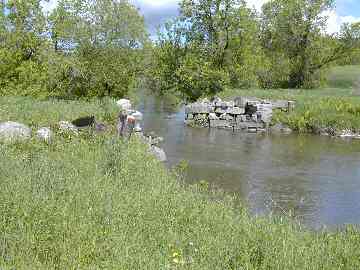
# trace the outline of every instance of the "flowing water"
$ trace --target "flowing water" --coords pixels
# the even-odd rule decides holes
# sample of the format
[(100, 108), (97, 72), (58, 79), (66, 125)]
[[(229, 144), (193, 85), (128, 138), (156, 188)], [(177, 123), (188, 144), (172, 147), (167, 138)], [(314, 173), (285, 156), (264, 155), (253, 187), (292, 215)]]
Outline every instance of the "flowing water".
[(140, 106), (140, 110), (144, 112), (144, 131), (153, 131), (158, 135), (164, 137), (165, 141), (163, 145), (168, 157), (168, 165), (172, 166), (183, 160), (187, 160), (189, 164), (188, 180), (192, 182), (204, 180), (228, 192), (236, 194), (240, 199), (248, 205), (252, 213), (261, 215), (270, 213), (286, 215), (290, 214), (303, 224), (312, 228), (317, 229), (324, 227), (334, 228), (349, 224), (360, 225), (360, 140), (345, 140), (319, 136), (301, 135), (282, 135), (252, 134), (222, 130), (202, 128), (192, 128), (184, 126), (184, 113), (183, 109), (174, 112), (161, 101), (149, 99)]

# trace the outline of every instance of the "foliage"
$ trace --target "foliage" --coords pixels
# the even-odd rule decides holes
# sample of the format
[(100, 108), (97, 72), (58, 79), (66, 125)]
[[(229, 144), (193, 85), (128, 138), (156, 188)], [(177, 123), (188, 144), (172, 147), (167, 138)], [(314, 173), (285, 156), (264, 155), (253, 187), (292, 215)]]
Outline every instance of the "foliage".
[[(195, 1), (183, 0), (180, 5), (180, 16), (172, 22), (168, 22), (160, 35), (159, 41), (154, 49), (154, 69), (151, 77), (160, 93), (177, 90), (183, 92), (182, 85), (176, 82), (184, 80), (179, 75), (186, 75), (176, 70), (187, 68), (181, 66), (189, 62), (188, 58), (191, 57), (193, 62), (222, 73), (228, 78), (231, 87), (241, 88), (260, 87), (265, 89), (282, 88), (315, 88), (323, 85), (325, 80), (324, 71), (335, 62), (348, 61), (358, 54), (360, 46), (360, 24), (344, 24), (340, 32), (332, 35), (326, 33), (328, 15), (334, 7), (334, 0), (289, 0), (269, 1), (264, 4), (261, 13), (248, 9), (245, 1), (239, 0), (199, 0)], [(203, 91), (199, 88), (193, 91)]]
[[(134, 138), (130, 143), (125, 143), (108, 134), (67, 140), (58, 137), (51, 146), (36, 141), (13, 145), (0, 145), (0, 240), (0, 264), (3, 269), (242, 269), (358, 269), (360, 265), (359, 258), (360, 233), (356, 228), (347, 228), (340, 232), (307, 232), (282, 217), (266, 218), (251, 218), (242, 206), (235, 208), (232, 198), (207, 189), (204, 181), (195, 186), (184, 186), (158, 162), (147, 153), (147, 148)], [(19, 107), (25, 108), (35, 121), (50, 123), (58, 119), (58, 114), (80, 116), (95, 108), (101, 113), (97, 103), (65, 102), (42, 103), (28, 98), (0, 98), (2, 115), (10, 113), (19, 121), (28, 123), (27, 115)]]
[(281, 0), (279, 1), (270, 1), (263, 6), (262, 19), (262, 45), (266, 53), (271, 59), (271, 63), (270, 70), (274, 67), (281, 72), (272, 74), (269, 81), (273, 82), (273, 86), (279, 85), (288, 88), (312, 88), (321, 82), (321, 73), (325, 67), (338, 59), (343, 58), (352, 53), (355, 48), (359, 47), (359, 28), (356, 24), (352, 25), (343, 25), (342, 31), (335, 36), (330, 36), (326, 35), (327, 18), (326, 14), (330, 12), (334, 7), (334, 0), (321, 0), (311, 1), (307, 0), (295, 1)]
[(180, 16), (175, 20), (166, 23), (159, 35), (159, 39), (154, 49), (154, 67), (150, 76), (158, 92), (163, 93), (167, 91), (179, 91), (188, 98), (195, 99), (203, 95), (212, 95), (224, 89), (229, 84), (244, 87), (252, 86), (256, 77), (257, 68), (261, 65), (262, 55), (256, 35), (258, 28), (254, 13), (247, 8), (244, 1), (222, 0), (202, 1), (183, 1), (180, 6)]
[(101, 96), (123, 96), (127, 94), (134, 84), (136, 77), (142, 69), (142, 59), (143, 51), (147, 38), (143, 17), (139, 15), (138, 10), (126, 1), (107, 0), (103, 1), (72, 1), (64, 0), (59, 2), (55, 10), (49, 15), (43, 13), (40, 0), (24, 1), (15, 0), (5, 2), (1, 14), (1, 22), (0, 54), (2, 61), (0, 68), (0, 86), (3, 94), (29, 95), (37, 96), (86, 97)]

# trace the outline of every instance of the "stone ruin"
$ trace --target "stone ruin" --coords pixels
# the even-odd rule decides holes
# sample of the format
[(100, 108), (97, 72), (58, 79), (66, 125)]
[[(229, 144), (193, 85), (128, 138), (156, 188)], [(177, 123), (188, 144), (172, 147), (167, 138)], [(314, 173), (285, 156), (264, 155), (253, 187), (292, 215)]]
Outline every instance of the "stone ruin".
[(292, 111), (295, 105), (295, 101), (288, 101), (282, 100), (272, 101), (249, 97), (238, 97), (230, 101), (224, 101), (219, 98), (215, 98), (211, 100), (205, 99), (195, 103), (189, 104), (185, 107), (185, 113), (186, 117), (185, 122), (187, 125), (213, 128), (225, 128), (235, 130), (242, 130), (252, 132), (264, 131), (269, 128), (274, 110)]

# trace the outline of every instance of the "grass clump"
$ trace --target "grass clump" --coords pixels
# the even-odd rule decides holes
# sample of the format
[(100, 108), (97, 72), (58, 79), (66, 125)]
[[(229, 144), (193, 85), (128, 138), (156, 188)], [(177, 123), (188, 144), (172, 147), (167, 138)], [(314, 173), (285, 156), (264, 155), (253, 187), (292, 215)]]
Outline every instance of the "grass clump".
[[(78, 137), (64, 140), (60, 137), (50, 146), (34, 140), (24, 144), (0, 145), (0, 269), (7, 269), (290, 269), (360, 269), (360, 233), (352, 227), (340, 232), (307, 232), (283, 218), (260, 218), (250, 217), (244, 208), (234, 208), (232, 198), (207, 190), (203, 184), (187, 186), (179, 181), (184, 164), (174, 172), (166, 170), (164, 166), (147, 153), (147, 148), (134, 137), (128, 144), (108, 134), (94, 136)], [(97, 104), (58, 102), (56, 111), (72, 111), (80, 115)], [(55, 119), (51, 105), (40, 119), (49, 123)], [(34, 108), (27, 104), (30, 116), (41, 103), (34, 102)], [(16, 120), (24, 122), (23, 113), (19, 110)], [(19, 100), (17, 106), (29, 101)]]

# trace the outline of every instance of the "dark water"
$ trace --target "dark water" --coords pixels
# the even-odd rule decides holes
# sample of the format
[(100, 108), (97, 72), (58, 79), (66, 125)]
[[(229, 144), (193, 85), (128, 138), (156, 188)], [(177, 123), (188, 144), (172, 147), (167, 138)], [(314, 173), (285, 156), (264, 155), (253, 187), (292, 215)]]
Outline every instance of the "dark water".
[(225, 130), (193, 128), (184, 126), (184, 114), (183, 109), (172, 113), (173, 107), (166, 106), (163, 102), (150, 99), (139, 107), (144, 113), (144, 129), (150, 131), (154, 131), (165, 138), (164, 148), (168, 156), (169, 167), (183, 160), (189, 161), (189, 181), (194, 181), (204, 180), (231, 193), (237, 194), (241, 200), (245, 202), (255, 214), (290, 214), (305, 225), (317, 229), (324, 226), (332, 228), (350, 224), (360, 224), (360, 140), (346, 140), (317, 136), (283, 135), (250, 134)]

